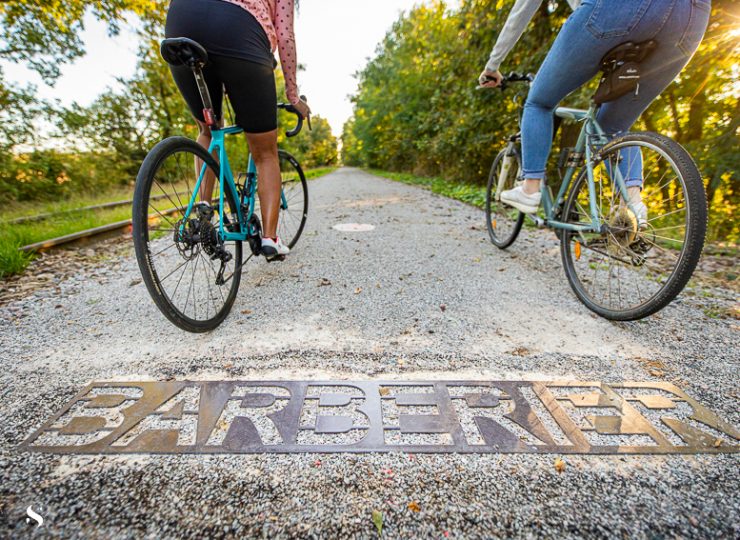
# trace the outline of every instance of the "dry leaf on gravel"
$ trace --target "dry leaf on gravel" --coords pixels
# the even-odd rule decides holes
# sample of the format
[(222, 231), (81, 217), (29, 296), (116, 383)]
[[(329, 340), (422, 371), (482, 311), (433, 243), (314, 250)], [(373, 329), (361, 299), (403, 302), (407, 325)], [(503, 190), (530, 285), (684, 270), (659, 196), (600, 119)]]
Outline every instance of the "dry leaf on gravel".
[(372, 510), (372, 521), (376, 528), (379, 536), (383, 535), (382, 534), (383, 520), (383, 516), (381, 512), (377, 510)]
[(564, 461), (560, 458), (556, 458), (554, 464), (555, 469), (558, 473), (562, 473), (565, 471), (566, 465)]
[(382, 396), (386, 396), (390, 394), (390, 390), (389, 388), (381, 387), (379, 390), (380, 395)]
[(252, 314), (252, 310), (246, 309), (241, 311), (242, 314), (247, 315)]
[(440, 307), (441, 311), (444, 312), (446, 311), (447, 307), (445, 304), (441, 304)]
[(412, 511), (413, 512), (420, 512), (421, 509), (418, 502), (416, 501), (412, 501), (407, 504), (408, 509)]
[(357, 287), (354, 292), (354, 294), (360, 294), (362, 292), (362, 288), (361, 287)]
[(325, 278), (321, 278), (321, 280), (318, 286), (320, 287), (323, 286), (329, 286), (331, 285), (331, 281), (329, 279)]

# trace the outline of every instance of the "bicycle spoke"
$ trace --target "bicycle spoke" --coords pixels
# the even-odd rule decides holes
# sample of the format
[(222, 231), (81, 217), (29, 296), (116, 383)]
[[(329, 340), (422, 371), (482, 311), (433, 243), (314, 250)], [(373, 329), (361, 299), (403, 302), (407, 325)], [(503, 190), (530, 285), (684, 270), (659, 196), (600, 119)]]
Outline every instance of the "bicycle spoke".
[[(183, 221), (184, 211), (196, 195), (193, 191), (193, 181), (201, 149), (193, 150), (189, 142), (178, 142), (182, 149), (166, 150), (149, 172), (147, 192), (150, 196), (143, 204), (156, 219), (144, 222), (149, 235), (146, 244), (148, 263), (161, 302), (167, 304), (166, 315), (177, 324), (192, 331), (194, 323), (205, 329), (221, 321), (216, 319), (228, 311), (238, 286), (234, 273), (242, 271), (241, 243), (222, 243), (213, 235), (220, 227), (219, 221), (223, 220), (225, 227), (230, 225), (230, 215), (236, 215), (236, 207), (232, 195), (225, 193), (225, 208), (219, 207), (220, 187), (217, 180), (213, 188), (211, 200), (214, 213), (212, 217), (193, 213), (187, 221)], [(235, 269), (227, 285), (217, 285), (222, 258), (231, 256), (231, 262), (226, 264), (226, 270)], [(208, 175), (217, 179), (216, 173), (206, 165), (204, 179)]]
[[(637, 141), (625, 141), (622, 146), (617, 145), (605, 155), (593, 172), (597, 212), (600, 220), (606, 226), (603, 234), (590, 233), (570, 234), (568, 238), (569, 263), (575, 274), (567, 274), (575, 278), (584, 296), (601, 308), (619, 312), (635, 309), (650, 303), (666, 284), (681, 262), (689, 226), (685, 187), (674, 160), (668, 160), (659, 148)], [(638, 230), (634, 215), (630, 212), (613, 177), (618, 173), (623, 175), (624, 180), (633, 179), (640, 173), (641, 166), (643, 186), (642, 199), (648, 209), (648, 227), (644, 230)], [(584, 171), (570, 192), (564, 220), (573, 223), (591, 222), (590, 197)]]

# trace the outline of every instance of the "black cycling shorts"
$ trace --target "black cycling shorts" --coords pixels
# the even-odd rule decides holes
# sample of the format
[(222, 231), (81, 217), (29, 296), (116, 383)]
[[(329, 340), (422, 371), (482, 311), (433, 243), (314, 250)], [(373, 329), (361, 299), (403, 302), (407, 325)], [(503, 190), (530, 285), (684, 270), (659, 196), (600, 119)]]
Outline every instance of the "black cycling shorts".
[[(277, 129), (277, 96), (274, 72), (274, 59), (267, 36), (259, 23), (247, 10), (223, 0), (173, 0), (168, 11), (165, 33), (167, 38), (186, 37), (194, 40), (206, 48), (209, 54), (209, 62), (203, 71), (217, 118), (223, 118), (223, 100), (224, 88), (228, 95), (236, 116), (235, 123), (249, 133), (263, 133)], [(187, 66), (171, 66), (173, 77), (189, 108), (194, 117), (204, 123), (203, 104), (192, 71)]]

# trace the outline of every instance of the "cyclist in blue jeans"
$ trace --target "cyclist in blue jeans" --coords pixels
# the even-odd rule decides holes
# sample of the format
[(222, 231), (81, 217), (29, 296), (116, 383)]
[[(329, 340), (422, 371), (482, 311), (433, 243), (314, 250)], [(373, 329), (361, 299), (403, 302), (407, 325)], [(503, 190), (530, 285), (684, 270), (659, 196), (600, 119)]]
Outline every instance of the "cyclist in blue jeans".
[[(540, 185), (545, 177), (545, 168), (553, 140), (553, 111), (561, 100), (597, 74), (602, 57), (617, 45), (629, 41), (637, 43), (653, 39), (657, 42), (656, 48), (642, 64), (639, 92), (637, 96), (631, 93), (603, 105), (596, 119), (609, 136), (614, 137), (627, 132), (650, 104), (679, 74), (699, 46), (707, 26), (711, 8), (711, 0), (567, 0), (574, 12), (564, 24), (531, 85), (522, 119), (523, 183), (501, 193), (502, 201), (526, 213), (535, 213), (540, 203)], [(521, 36), (543, 0), (516, 0), (479, 80), (481, 87), (497, 87), (501, 82), (500, 65)], [(636, 211), (640, 226), (647, 225), (647, 209), (641, 199), (642, 179), (641, 166), (625, 177), (630, 199)]]

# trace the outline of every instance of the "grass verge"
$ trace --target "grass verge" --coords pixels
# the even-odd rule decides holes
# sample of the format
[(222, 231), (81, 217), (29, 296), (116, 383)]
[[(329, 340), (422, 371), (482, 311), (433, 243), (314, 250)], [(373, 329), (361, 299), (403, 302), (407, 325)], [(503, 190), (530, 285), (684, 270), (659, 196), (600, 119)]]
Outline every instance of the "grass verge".
[[(67, 200), (54, 203), (36, 203), (26, 202), (7, 205), (0, 216), (0, 278), (22, 273), (33, 258), (33, 254), (20, 252), (19, 247), (131, 218), (131, 206), (124, 206), (102, 210), (90, 210), (83, 212), (73, 212), (78, 208), (111, 202), (131, 199), (133, 190), (129, 187), (121, 187), (101, 193), (76, 196)], [(54, 216), (53, 218), (16, 224), (2, 223), (17, 217), (60, 212), (69, 212)], [(337, 167), (325, 167), (304, 171), (308, 180), (318, 178), (334, 171)], [(160, 204), (163, 209), (172, 205), (164, 199)]]
[(421, 177), (406, 173), (398, 173), (372, 169), (368, 171), (372, 174), (411, 185), (423, 187), (437, 194), (467, 203), (482, 209), (485, 208), (486, 192), (485, 186), (456, 182), (437, 177)]
[(335, 171), (339, 167), (323, 167), (319, 168), (311, 169), (304, 171), (307, 180), (315, 179), (326, 175)]

